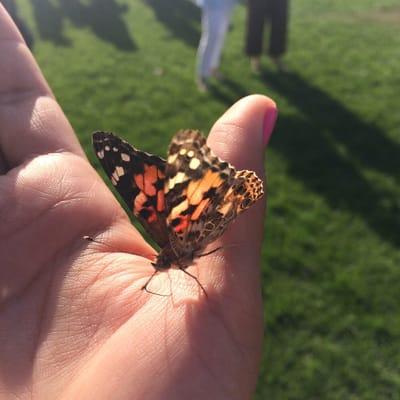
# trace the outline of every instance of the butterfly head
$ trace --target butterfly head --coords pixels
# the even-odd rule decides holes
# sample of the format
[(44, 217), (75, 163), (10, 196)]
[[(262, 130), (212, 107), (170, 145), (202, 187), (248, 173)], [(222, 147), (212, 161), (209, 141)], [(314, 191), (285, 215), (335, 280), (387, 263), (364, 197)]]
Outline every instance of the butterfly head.
[(194, 251), (188, 251), (183, 253), (177, 254), (171, 246), (165, 246), (160, 252), (157, 257), (156, 261), (152, 263), (153, 267), (158, 270), (166, 270), (173, 267), (180, 269), (184, 269), (191, 265), (193, 265)]

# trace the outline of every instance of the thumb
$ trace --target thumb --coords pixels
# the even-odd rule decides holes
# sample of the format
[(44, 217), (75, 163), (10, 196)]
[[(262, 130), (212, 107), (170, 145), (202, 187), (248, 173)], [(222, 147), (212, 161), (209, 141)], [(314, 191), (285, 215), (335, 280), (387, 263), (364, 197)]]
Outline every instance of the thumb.
[[(237, 170), (246, 169), (255, 171), (259, 178), (264, 180), (264, 153), (273, 129), (277, 115), (277, 109), (275, 104), (270, 98), (260, 95), (251, 95), (240, 100), (231, 107), (213, 126), (208, 138), (208, 145), (220, 158), (231, 163)], [(265, 210), (265, 196), (237, 218), (231, 225), (221, 239), (219, 244), (223, 249), (221, 253), (215, 252), (215, 260), (218, 264), (222, 264), (222, 269), (217, 268), (223, 275), (216, 279), (224, 285), (228, 276), (233, 277), (233, 281), (229, 283), (229, 290), (236, 289), (248, 294), (248, 290), (258, 292), (260, 270), (259, 266), (261, 245), (263, 237), (263, 226)], [(213, 275), (210, 270), (208, 276), (214, 275), (214, 281), (216, 270)], [(264, 184), (264, 192), (266, 188)]]

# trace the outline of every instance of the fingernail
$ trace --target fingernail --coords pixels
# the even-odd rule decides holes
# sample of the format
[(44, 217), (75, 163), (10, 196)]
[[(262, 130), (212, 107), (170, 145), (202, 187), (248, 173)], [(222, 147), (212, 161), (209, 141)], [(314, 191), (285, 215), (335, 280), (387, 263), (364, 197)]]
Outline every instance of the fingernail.
[(268, 143), (272, 134), (275, 124), (277, 118), (278, 112), (277, 108), (269, 108), (266, 112), (264, 117), (263, 134), (263, 143), (265, 147)]

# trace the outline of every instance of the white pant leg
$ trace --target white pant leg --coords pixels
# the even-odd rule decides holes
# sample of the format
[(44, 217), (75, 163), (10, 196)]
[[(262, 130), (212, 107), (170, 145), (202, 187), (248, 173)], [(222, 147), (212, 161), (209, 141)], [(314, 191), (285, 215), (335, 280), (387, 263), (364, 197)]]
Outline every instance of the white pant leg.
[(226, 32), (228, 28), (231, 13), (233, 6), (229, 1), (226, 5), (217, 7), (203, 6), (202, 17), (202, 34), (198, 50), (198, 54), (197, 73), (199, 77), (206, 78), (210, 76), (213, 70), (219, 66), (220, 58)]
[(221, 55), (226, 35), (229, 25), (231, 15), (233, 7), (233, 3), (228, 3), (221, 8), (215, 18), (216, 22), (215, 31), (215, 41), (212, 48), (212, 52), (210, 62), (210, 67), (211, 71), (217, 69), (220, 64)]
[(202, 11), (201, 24), (202, 32), (197, 54), (197, 74), (199, 78), (204, 78), (209, 77), (210, 73), (211, 45), (212, 36), (210, 30), (212, 15), (212, 11), (207, 6), (203, 5)]

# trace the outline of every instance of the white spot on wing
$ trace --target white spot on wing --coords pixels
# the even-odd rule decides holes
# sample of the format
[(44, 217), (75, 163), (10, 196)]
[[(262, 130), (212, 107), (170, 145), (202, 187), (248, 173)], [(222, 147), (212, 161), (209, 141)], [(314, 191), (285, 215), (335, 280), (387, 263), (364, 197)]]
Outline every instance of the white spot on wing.
[(197, 158), (192, 158), (189, 164), (189, 168), (193, 170), (195, 170), (199, 167), (201, 163), (199, 159)]
[(178, 153), (175, 154), (168, 157), (168, 162), (169, 164), (173, 164), (177, 158), (178, 157)]
[(99, 150), (101, 151), (97, 152), (97, 155), (99, 159), (103, 159), (104, 157), (104, 150)]
[(107, 151), (110, 151), (110, 146), (107, 145), (103, 148)]
[(117, 166), (115, 170), (115, 171), (118, 176), (119, 177), (123, 176), (125, 173), (124, 168), (120, 166)]
[(176, 175), (175, 180), (176, 184), (181, 183), (184, 181), (186, 176), (184, 172), (180, 172)]
[(187, 151), (185, 148), (182, 148), (179, 152), (180, 155), (185, 155)]
[(173, 178), (169, 180), (169, 189), (171, 189), (176, 185), (183, 182), (184, 181), (186, 176), (184, 172), (178, 172)]
[(112, 180), (114, 179), (115, 182), (118, 182), (119, 180), (119, 178), (117, 170), (118, 166), (114, 171), (112, 175), (111, 181)]
[(121, 159), (126, 162), (129, 162), (130, 161), (130, 157), (129, 155), (125, 153), (121, 153)]
[(192, 150), (190, 150), (187, 154), (188, 157), (191, 158), (194, 156), (194, 151)]

